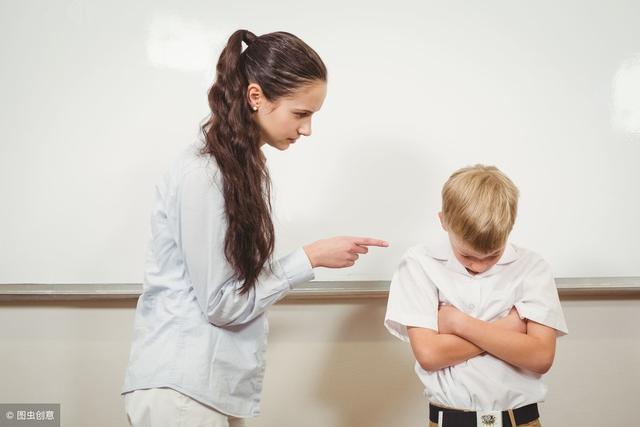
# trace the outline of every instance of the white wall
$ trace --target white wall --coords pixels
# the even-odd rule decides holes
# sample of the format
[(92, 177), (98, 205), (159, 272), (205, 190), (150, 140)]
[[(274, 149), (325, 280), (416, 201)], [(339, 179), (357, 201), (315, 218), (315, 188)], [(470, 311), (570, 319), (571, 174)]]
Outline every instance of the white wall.
[[(426, 409), (418, 380), (414, 377), (410, 349), (387, 334), (381, 325), (385, 307), (385, 298), (363, 299), (288, 301), (278, 304), (270, 311), (271, 328), (262, 416), (248, 423), (248, 427), (282, 427), (303, 425), (307, 427), (374, 427), (421, 426), (425, 424)], [(107, 427), (126, 426), (119, 392), (128, 355), (135, 304), (133, 300), (117, 301), (42, 302), (34, 303), (0, 302), (0, 403), (61, 403), (63, 427)], [(551, 390), (541, 409), (545, 427), (621, 425), (632, 426), (637, 418), (633, 412), (640, 402), (640, 296), (623, 299), (563, 298), (563, 305), (571, 333), (560, 340), (555, 366), (545, 379)]]
[(283, 29), (299, 35), (319, 52), (329, 68), (328, 98), (314, 120), (314, 134), (283, 154), (267, 150), (274, 182), (279, 244), (284, 251), (331, 234), (373, 235), (391, 241), (392, 247), (364, 258), (352, 269), (318, 271), (318, 280), (389, 280), (401, 255), (411, 245), (431, 239), (439, 227), (436, 217), (442, 183), (457, 167), (480, 162), (497, 164), (521, 187), (520, 218), (514, 230), (514, 240), (547, 256), (559, 277), (640, 276), (636, 226), (640, 213), (640, 108), (637, 104), (640, 75), (640, 2), (625, 0), (545, 0), (531, 1), (397, 0), (389, 2), (327, 0), (318, 2), (248, 0), (244, 2), (123, 0), (25, 0), (0, 2), (0, 197), (7, 209), (0, 209), (0, 283), (140, 283), (153, 187), (172, 157), (195, 139), (199, 124), (207, 113), (206, 94), (219, 53), (231, 31), (245, 27), (259, 34)]

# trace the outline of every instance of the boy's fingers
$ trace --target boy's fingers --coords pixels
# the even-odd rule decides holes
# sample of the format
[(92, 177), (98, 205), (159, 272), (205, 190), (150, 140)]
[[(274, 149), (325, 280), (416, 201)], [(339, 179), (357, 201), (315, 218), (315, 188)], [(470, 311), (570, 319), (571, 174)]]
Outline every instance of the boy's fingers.
[(369, 246), (388, 247), (389, 243), (385, 241), (378, 239), (363, 237), (357, 237), (352, 241), (356, 244), (362, 246)]

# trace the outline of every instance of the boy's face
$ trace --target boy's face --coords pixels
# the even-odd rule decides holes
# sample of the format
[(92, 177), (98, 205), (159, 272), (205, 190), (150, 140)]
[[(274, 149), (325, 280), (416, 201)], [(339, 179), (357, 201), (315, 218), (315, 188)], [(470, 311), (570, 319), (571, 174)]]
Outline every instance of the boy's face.
[(498, 262), (504, 251), (504, 247), (502, 247), (497, 250), (487, 254), (480, 253), (474, 250), (466, 244), (453, 233), (448, 231), (450, 241), (453, 249), (454, 254), (458, 260), (466, 269), (472, 275), (483, 273), (487, 271), (491, 268)]
[(443, 229), (448, 233), (453, 252), (458, 260), (466, 269), (472, 275), (483, 273), (487, 271), (495, 265), (500, 260), (505, 248), (504, 246), (490, 253), (481, 253), (473, 249), (466, 242), (447, 229), (441, 212), (439, 215)]

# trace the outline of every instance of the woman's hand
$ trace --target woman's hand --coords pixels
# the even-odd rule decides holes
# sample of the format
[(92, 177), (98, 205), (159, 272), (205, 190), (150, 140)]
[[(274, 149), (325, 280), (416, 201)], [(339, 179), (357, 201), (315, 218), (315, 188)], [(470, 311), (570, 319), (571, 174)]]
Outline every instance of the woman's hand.
[(367, 254), (368, 246), (389, 247), (388, 243), (382, 240), (363, 237), (359, 237), (339, 236), (317, 241), (303, 247), (311, 263), (312, 267), (343, 268), (353, 266), (358, 259), (360, 254)]

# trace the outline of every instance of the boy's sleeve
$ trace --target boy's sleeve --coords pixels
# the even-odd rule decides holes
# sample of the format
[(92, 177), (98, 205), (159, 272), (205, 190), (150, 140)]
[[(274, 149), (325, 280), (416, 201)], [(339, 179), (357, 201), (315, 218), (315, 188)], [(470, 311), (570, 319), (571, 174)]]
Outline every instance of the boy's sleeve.
[(566, 335), (568, 331), (559, 298), (556, 285), (549, 265), (543, 260), (539, 258), (533, 266), (523, 281), (523, 288), (522, 297), (516, 302), (515, 306), (521, 318), (525, 318), (555, 329), (556, 329), (558, 336)]
[(391, 282), (387, 307), (384, 324), (390, 333), (401, 340), (408, 342), (407, 326), (427, 328), (437, 331), (438, 315), (438, 306), (439, 302), (437, 289), (428, 276), (426, 272), (415, 255), (409, 252), (402, 260), (395, 273)]

